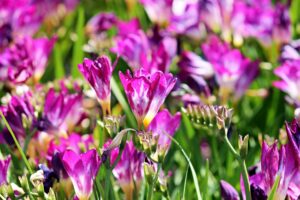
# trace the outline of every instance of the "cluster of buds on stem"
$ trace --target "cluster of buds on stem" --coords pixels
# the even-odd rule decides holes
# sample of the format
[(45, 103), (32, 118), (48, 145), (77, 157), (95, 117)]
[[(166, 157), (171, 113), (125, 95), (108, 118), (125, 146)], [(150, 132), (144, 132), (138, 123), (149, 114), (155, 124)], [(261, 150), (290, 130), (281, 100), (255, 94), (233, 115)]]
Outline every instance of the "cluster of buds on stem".
[(104, 116), (104, 126), (108, 132), (110, 136), (114, 136), (114, 134), (118, 133), (120, 128), (120, 126), (122, 126), (125, 120), (125, 116), (117, 116), (107, 115), (109, 116)]
[(219, 129), (224, 129), (229, 127), (230, 126), (233, 113), (233, 109), (226, 108), (225, 106), (221, 106), (203, 105), (188, 105), (186, 109), (185, 110), (186, 113), (194, 124), (197, 125), (211, 127), (215, 127), (215, 126)]
[(146, 131), (139, 131), (141, 132), (137, 132), (134, 140), (135, 144), (135, 146), (144, 152), (145, 152), (148, 157), (155, 162), (160, 162), (163, 160), (165, 152), (161, 152), (158, 147), (159, 135), (154, 135), (153, 132), (149, 131), (145, 132)]

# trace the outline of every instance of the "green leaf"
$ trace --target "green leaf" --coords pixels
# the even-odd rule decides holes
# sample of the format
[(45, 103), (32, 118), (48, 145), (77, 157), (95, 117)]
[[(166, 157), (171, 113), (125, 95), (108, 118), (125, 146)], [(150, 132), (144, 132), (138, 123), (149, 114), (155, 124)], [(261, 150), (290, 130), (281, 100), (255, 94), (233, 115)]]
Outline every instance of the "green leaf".
[(56, 43), (54, 47), (54, 53), (53, 51), (54, 57), (54, 64), (55, 68), (54, 70), (55, 74), (55, 78), (58, 79), (63, 78), (65, 74), (63, 61), (60, 45), (59, 43)]
[(187, 181), (187, 177), (189, 169), (189, 166), (188, 166), (186, 171), (185, 176), (183, 188), (182, 197), (182, 198), (180, 199), (185, 200), (186, 186)]
[(78, 17), (76, 27), (76, 33), (77, 35), (75, 43), (73, 49), (71, 73), (74, 78), (81, 76), (77, 65), (81, 63), (83, 61), (84, 53), (82, 48), (84, 44), (84, 11), (83, 7), (79, 6), (78, 13)]
[(280, 175), (277, 175), (277, 176), (270, 192), (268, 196), (268, 200), (274, 200), (275, 198), (275, 194), (279, 184), (280, 179)]
[(184, 150), (181, 146), (176, 139), (167, 134), (166, 134), (179, 148), (182, 152), (188, 163), (191, 170), (194, 183), (194, 185), (195, 187), (198, 200), (202, 200), (200, 189), (198, 181), (197, 175), (193, 166), (189, 158)]

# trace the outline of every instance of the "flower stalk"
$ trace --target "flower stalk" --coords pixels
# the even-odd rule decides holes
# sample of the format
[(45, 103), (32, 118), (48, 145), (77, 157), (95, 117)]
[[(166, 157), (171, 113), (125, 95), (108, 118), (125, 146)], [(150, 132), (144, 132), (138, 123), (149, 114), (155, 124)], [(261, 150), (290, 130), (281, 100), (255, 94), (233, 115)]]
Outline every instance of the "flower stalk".
[[(242, 172), (243, 182), (244, 180), (244, 185), (246, 193), (246, 198), (247, 200), (251, 200), (251, 196), (250, 185), (248, 173), (246, 165), (245, 159), (244, 159), (239, 155), (230, 142), (226, 134), (224, 138), (225, 142), (229, 149), (238, 161)], [(229, 130), (225, 129), (225, 133), (227, 133), (227, 131)]]
[(30, 166), (29, 162), (26, 157), (26, 156), (23, 151), (14, 133), (11, 128), (2, 111), (0, 111), (0, 114), (6, 126), (14, 141), (14, 143), (15, 143), (26, 166), (30, 174), (34, 173), (33, 172)]
[(162, 165), (161, 163), (158, 163), (157, 170), (153, 179), (150, 184), (150, 187), (148, 193), (147, 200), (152, 200), (152, 195), (154, 191), (153, 190), (156, 183), (157, 182), (159, 173), (161, 169)]

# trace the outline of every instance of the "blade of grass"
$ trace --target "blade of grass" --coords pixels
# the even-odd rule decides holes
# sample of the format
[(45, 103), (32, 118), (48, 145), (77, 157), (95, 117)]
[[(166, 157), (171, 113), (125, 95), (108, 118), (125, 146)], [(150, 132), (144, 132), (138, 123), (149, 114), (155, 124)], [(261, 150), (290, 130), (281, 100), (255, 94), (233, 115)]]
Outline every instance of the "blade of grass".
[(189, 169), (189, 166), (188, 166), (186, 171), (185, 176), (183, 188), (182, 197), (182, 198), (180, 199), (185, 200), (186, 186), (187, 181), (187, 177)]
[(54, 47), (54, 53), (53, 51), (54, 57), (54, 61), (55, 71), (54, 69), (55, 74), (55, 78), (58, 79), (63, 78), (65, 74), (63, 62), (61, 51), (60, 44), (58, 43), (56, 43)]
[(20, 153), (23, 160), (30, 174), (34, 173), (33, 172), (30, 166), (29, 162), (26, 157), (17, 139), (8, 122), (2, 112), (1, 110), (0, 113), (0, 114), (6, 126), (12, 137), (14, 141), (16, 146), (17, 146), (19, 153)]
[(194, 183), (195, 187), (198, 200), (202, 200), (202, 198), (199, 185), (197, 175), (193, 166), (189, 158), (184, 150), (176, 139), (167, 134), (166, 134), (179, 148), (183, 154), (187, 161), (191, 170)]
[(81, 76), (78, 68), (77, 65), (82, 62), (84, 55), (82, 47), (83, 47), (84, 43), (84, 10), (82, 6), (79, 6), (78, 13), (78, 15), (76, 27), (76, 31), (77, 37), (73, 48), (72, 61), (71, 73), (74, 78)]
[(112, 91), (114, 94), (118, 101), (121, 105), (126, 115), (126, 117), (128, 120), (130, 127), (136, 127), (136, 123), (133, 115), (130, 108), (125, 99), (115, 79), (112, 77), (111, 81), (111, 85)]
[(268, 198), (268, 200), (274, 200), (275, 198), (275, 194), (279, 184), (280, 178), (280, 177), (278, 174), (277, 176), (270, 192)]

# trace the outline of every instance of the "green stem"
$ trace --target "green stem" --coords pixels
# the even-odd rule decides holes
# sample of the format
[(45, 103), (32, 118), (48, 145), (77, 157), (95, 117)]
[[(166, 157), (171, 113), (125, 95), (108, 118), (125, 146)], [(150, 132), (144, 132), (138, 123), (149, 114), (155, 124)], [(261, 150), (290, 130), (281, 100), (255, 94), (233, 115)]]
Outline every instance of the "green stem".
[(105, 196), (104, 194), (105, 199), (109, 199), (109, 195), (110, 181), (110, 169), (108, 168), (106, 168), (106, 172), (105, 183)]
[(18, 149), (25, 164), (30, 174), (34, 173), (33, 172), (30, 166), (29, 162), (26, 157), (17, 139), (8, 122), (2, 112), (1, 110), (0, 112), (1, 116), (5, 124), (13, 139)]
[(154, 179), (153, 179), (149, 189), (148, 194), (147, 200), (152, 200), (152, 195), (154, 191), (153, 192), (154, 188), (154, 187), (157, 181), (158, 177), (162, 164), (160, 163), (158, 163), (157, 171), (155, 175)]
[(238, 161), (242, 171), (242, 175), (244, 183), (244, 187), (246, 192), (246, 200), (251, 200), (250, 184), (249, 179), (248, 173), (245, 160), (241, 158), (239, 154), (236, 151), (230, 142), (227, 136), (227, 134), (224, 138), (225, 142), (227, 145), (229, 149)]

